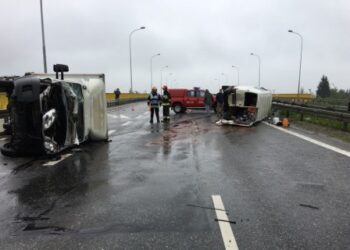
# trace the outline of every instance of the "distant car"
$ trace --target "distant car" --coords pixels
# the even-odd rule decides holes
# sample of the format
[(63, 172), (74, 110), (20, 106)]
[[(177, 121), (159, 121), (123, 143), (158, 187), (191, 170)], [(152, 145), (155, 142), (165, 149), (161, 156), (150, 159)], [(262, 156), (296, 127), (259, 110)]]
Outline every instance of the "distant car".
[[(171, 106), (175, 113), (183, 113), (188, 109), (201, 109), (205, 108), (204, 102), (205, 90), (199, 89), (201, 88), (186, 89), (182, 89), (178, 88), (180, 89), (170, 89), (168, 90), (171, 96)], [(213, 106), (215, 109), (215, 97), (213, 94)]]
[[(39, 74), (31, 73), (27, 74), (23, 77), (16, 77), (10, 80), (0, 80), (0, 89), (4, 90), (8, 93), (9, 99), (8, 111), (10, 115), (10, 142), (5, 144), (1, 149), (2, 154), (9, 156), (15, 156), (45, 154), (51, 155), (73, 146), (78, 145), (86, 141), (104, 140), (108, 138), (104, 75), (81, 74), (67, 75), (63, 80), (63, 72), (68, 71), (68, 66), (64, 65), (55, 65), (56, 79), (54, 74)], [(62, 79), (57, 79), (60, 72)]]

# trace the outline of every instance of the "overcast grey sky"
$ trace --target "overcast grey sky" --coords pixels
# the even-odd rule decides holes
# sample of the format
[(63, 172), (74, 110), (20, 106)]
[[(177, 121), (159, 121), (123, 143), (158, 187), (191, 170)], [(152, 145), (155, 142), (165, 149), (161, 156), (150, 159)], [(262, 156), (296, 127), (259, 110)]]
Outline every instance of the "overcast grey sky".
[[(258, 63), (256, 58), (250, 55), (251, 51), (261, 56), (261, 85), (277, 92), (296, 92), (298, 76), (300, 40), (296, 35), (288, 33), (288, 29), (292, 29), (302, 34), (304, 38), (304, 48), (301, 85), (306, 90), (310, 88), (314, 91), (322, 75), (327, 75), (331, 83), (340, 88), (350, 88), (350, 2), (346, 0), (181, 0), (174, 1), (158, 0), (131, 0), (127, 1), (109, 0), (43, 0), (48, 66), (50, 73), (55, 62), (69, 64), (71, 73), (105, 73), (108, 92), (119, 86), (123, 92), (130, 88), (128, 38), (130, 31), (141, 26), (146, 26), (145, 30), (137, 31), (133, 36), (133, 55), (134, 89), (139, 91), (150, 90), (150, 57), (158, 52), (162, 55), (154, 59), (154, 83), (160, 86), (160, 68), (168, 64), (169, 69), (164, 72), (164, 80), (168, 78), (168, 84), (172, 87), (186, 87), (201, 86), (215, 92), (222, 83), (232, 84), (236, 79), (236, 73), (230, 66), (237, 65), (240, 69), (240, 85), (258, 85)], [(39, 0), (0, 0), (0, 29), (1, 33), (0, 46), (0, 75), (22, 74), (30, 71), (39, 72), (43, 71)]]

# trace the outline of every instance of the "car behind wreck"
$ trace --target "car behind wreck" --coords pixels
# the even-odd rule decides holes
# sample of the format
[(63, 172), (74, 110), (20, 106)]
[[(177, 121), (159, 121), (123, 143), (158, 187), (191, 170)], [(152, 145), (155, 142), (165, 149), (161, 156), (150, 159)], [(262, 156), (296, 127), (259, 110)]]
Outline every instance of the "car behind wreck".
[(255, 123), (260, 121), (266, 118), (269, 114), (271, 109), (272, 101), (272, 93), (265, 89), (260, 87), (238, 86), (223, 86), (224, 94), (224, 118), (218, 121), (216, 125), (234, 125), (250, 127)]
[[(108, 138), (104, 74), (72, 74), (63, 76), (63, 72), (68, 71), (68, 66), (62, 65), (54, 65), (55, 74), (39, 74), (29, 73), (22, 77), (4, 78), (0, 82), (0, 87), (2, 91), (6, 91), (9, 99), (9, 103), (7, 108), (10, 118), (9, 124), (6, 124), (6, 128), (9, 132), (11, 137), (9, 142), (3, 145), (1, 149), (2, 154), (9, 156), (19, 156), (45, 154), (51, 155), (73, 146), (78, 145), (86, 141), (104, 140)], [(62, 79), (57, 79), (60, 72)]]

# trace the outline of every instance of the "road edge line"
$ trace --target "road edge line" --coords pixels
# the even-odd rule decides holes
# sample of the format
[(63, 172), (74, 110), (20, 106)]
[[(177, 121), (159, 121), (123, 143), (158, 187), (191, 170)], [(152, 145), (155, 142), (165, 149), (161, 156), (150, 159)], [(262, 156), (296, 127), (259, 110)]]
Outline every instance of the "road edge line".
[(266, 122), (263, 122), (264, 124), (268, 126), (276, 129), (286, 133), (297, 137), (306, 141), (310, 142), (319, 146), (330, 150), (346, 156), (349, 157), (350, 157), (350, 152), (339, 148), (328, 144), (317, 140), (309, 137), (287, 129), (279, 127), (275, 125), (272, 125)]

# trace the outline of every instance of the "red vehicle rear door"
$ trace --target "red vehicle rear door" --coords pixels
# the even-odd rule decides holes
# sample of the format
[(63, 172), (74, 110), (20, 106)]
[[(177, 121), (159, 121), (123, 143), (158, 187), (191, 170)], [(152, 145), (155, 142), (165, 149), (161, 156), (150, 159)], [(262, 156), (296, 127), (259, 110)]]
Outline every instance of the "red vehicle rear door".
[(188, 90), (185, 94), (184, 101), (185, 107), (191, 108), (192, 107), (196, 107), (196, 100), (197, 98), (195, 96), (195, 91), (193, 90)]
[(197, 107), (204, 107), (204, 101), (205, 91), (201, 90), (200, 90), (198, 91), (197, 92)]

